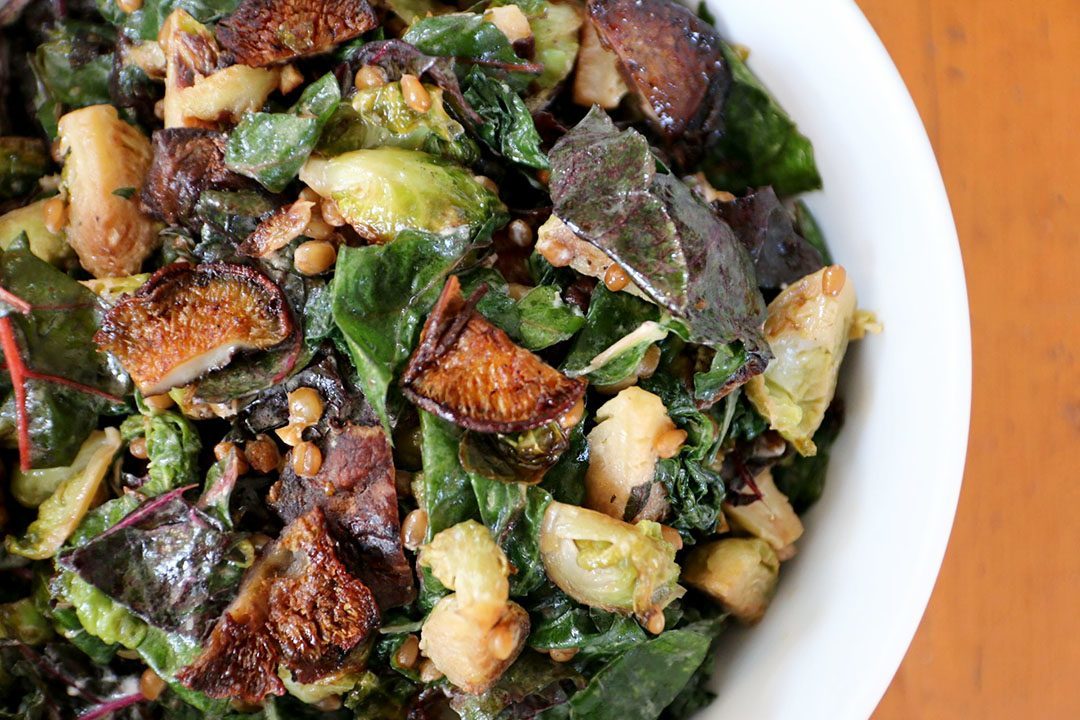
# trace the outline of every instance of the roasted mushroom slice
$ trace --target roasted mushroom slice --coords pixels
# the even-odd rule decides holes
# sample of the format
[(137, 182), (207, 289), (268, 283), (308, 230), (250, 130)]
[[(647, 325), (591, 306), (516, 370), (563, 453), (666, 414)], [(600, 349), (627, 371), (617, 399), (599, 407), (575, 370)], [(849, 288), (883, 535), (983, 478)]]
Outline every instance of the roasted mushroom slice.
[(457, 276), (450, 276), (424, 328), (420, 341), (403, 374), (402, 385), (407, 397), (422, 408), (467, 429), (483, 432), (520, 432), (538, 427), (561, 416), (577, 403), (586, 390), (584, 380), (568, 378), (531, 353), (514, 344), (506, 334), (474, 310), (483, 289), (467, 300), (463, 297)]
[(288, 525), (280, 537), (250, 570), (238, 594), (215, 625), (201, 656), (177, 677), (186, 686), (216, 698), (236, 698), (249, 703), (258, 703), (268, 694), (284, 695), (285, 688), (279, 678), (279, 667), (285, 669), (297, 681), (309, 684), (347, 667), (363, 663), (359, 650), (377, 629), (381, 620), (372, 592), (346, 569), (337, 544), (329, 534), (323, 512), (317, 507)]
[(332, 533), (356, 555), (356, 573), (371, 589), (383, 610), (409, 603), (415, 595), (412, 572), (402, 548), (392, 452), (385, 433), (381, 427), (350, 425), (331, 432), (322, 447), (323, 462), (318, 473), (310, 478), (299, 477), (288, 463), (279, 481), (271, 488), (267, 501), (287, 523), (316, 507), (324, 511)]
[(350, 40), (375, 27), (377, 22), (374, 12), (366, 0), (242, 0), (236, 10), (217, 26), (217, 38), (222, 47), (232, 53), (238, 63), (255, 67), (290, 61), (299, 57), (325, 52), (340, 43)]
[(251, 187), (252, 181), (226, 168), (224, 157), (226, 138), (224, 133), (194, 128), (171, 128), (155, 131), (152, 138), (153, 160), (139, 195), (140, 206), (143, 211), (172, 225), (182, 224), (191, 218), (201, 193), (206, 190), (233, 190)]
[(643, 100), (643, 107), (655, 129), (668, 141), (684, 138), (696, 150), (721, 128), (723, 100), (731, 80), (731, 72), (722, 55), (722, 42), (716, 30), (687, 7), (671, 0), (588, 0), (588, 14), (604, 45), (611, 48), (620, 59), (627, 82)]
[(197, 265), (177, 263), (160, 269), (133, 295), (122, 300), (109, 310), (94, 340), (100, 348), (115, 355), (144, 395), (158, 394), (188, 384), (211, 370), (224, 366), (240, 350), (266, 350), (285, 341), (293, 332), (293, 321), (286, 299), (279, 288), (262, 274), (249, 267), (224, 263)]

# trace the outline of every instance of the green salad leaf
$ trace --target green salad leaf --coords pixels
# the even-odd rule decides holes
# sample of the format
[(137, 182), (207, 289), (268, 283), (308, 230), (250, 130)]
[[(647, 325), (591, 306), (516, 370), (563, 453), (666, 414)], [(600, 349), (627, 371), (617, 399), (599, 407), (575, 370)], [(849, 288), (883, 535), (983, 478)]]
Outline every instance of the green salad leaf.
[(549, 162), (541, 147), (541, 141), (528, 108), (523, 100), (507, 83), (486, 74), (477, 66), (473, 66), (463, 81), (464, 97), (484, 120), (476, 130), (482, 141), (492, 150), (513, 162), (533, 169), (548, 169)]
[(734, 77), (724, 106), (724, 133), (709, 151), (704, 167), (711, 184), (718, 188), (736, 193), (770, 184), (780, 196), (786, 196), (821, 188), (822, 182), (815, 161), (811, 141), (799, 132), (797, 126), (748, 67), (736, 50), (724, 42), (721, 48)]
[(624, 292), (612, 292), (599, 282), (593, 291), (583, 327), (573, 343), (561, 369), (571, 375), (585, 374), (594, 385), (609, 385), (623, 381), (634, 373), (650, 345), (667, 336), (667, 330), (660, 324), (661, 314), (657, 306)]
[(51, 165), (51, 161), (44, 143), (35, 138), (13, 137), (0, 137), (0, 201), (27, 195), (37, 188), (39, 179), (47, 173)]

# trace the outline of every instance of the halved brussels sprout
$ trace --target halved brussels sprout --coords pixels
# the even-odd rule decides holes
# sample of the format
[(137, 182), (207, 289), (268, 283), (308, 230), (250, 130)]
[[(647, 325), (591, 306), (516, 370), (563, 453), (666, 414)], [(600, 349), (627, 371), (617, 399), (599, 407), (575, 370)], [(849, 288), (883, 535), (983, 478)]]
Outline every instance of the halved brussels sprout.
[(586, 491), (586, 506), (620, 520), (659, 520), (668, 510), (667, 496), (662, 484), (654, 480), (655, 467), (660, 455), (657, 442), (666, 434), (676, 429), (661, 398), (654, 394), (635, 386), (624, 389), (597, 410), (597, 424), (588, 435), (589, 462), (585, 477)]
[(21, 234), (26, 233), (30, 250), (36, 256), (45, 261), (58, 266), (66, 265), (74, 256), (72, 248), (66, 241), (63, 233), (53, 233), (46, 225), (46, 207), (50, 200), (44, 199), (10, 211), (0, 217), (0, 249), (6, 250)]
[(76, 528), (98, 497), (105, 477), (122, 443), (119, 432), (113, 427), (92, 432), (80, 449), (66, 476), (56, 487), (55, 491), (39, 505), (37, 519), (31, 524), (22, 538), (7, 537), (5, 543), (8, 552), (35, 560), (42, 560), (52, 557)]
[(112, 105), (94, 105), (71, 112), (61, 117), (58, 124), (62, 154), (65, 158), (62, 176), (69, 200), (67, 239), (85, 268), (96, 277), (122, 276), (138, 272), (143, 262), (160, 244), (156, 226), (152, 219), (141, 212), (137, 199), (131, 194), (141, 188), (151, 162), (150, 140), (137, 129), (122, 120)]
[(840, 365), (847, 347), (856, 310), (855, 288), (841, 266), (833, 265), (820, 270), (787, 287), (768, 306), (765, 335), (774, 356), (763, 374), (753, 377), (746, 385), (747, 396), (761, 415), (805, 457), (817, 453), (812, 438), (822, 421), (835, 392)]
[(186, 118), (179, 100), (183, 90), (194, 85), (196, 79), (208, 76), (218, 68), (220, 52), (216, 40), (208, 28), (182, 9), (178, 8), (171, 12), (161, 25), (158, 36), (158, 43), (163, 53), (165, 62), (165, 91), (162, 103), (164, 126), (168, 128), (191, 126), (200, 127), (206, 124)]
[(761, 495), (760, 499), (741, 505), (723, 504), (724, 513), (733, 526), (737, 527), (769, 543), (782, 559), (788, 559), (794, 552), (794, 543), (802, 536), (804, 529), (802, 523), (787, 498), (776, 486), (772, 477), (771, 471), (767, 469), (756, 476), (753, 481)]
[(755, 538), (727, 538), (694, 548), (687, 557), (682, 577), (688, 585), (707, 594), (743, 623), (756, 624), (763, 616), (774, 594), (777, 583), (780, 562), (774, 549), (763, 540)]
[(441, 599), (425, 620), (421, 633), (420, 649), (454, 685), (470, 693), (479, 694), (491, 687), (520, 654), (529, 631), (529, 615), (517, 604), (509, 601), (509, 564), (503, 551), (495, 542), (487, 528), (470, 519), (440, 532), (430, 542), (420, 548), (417, 565), (429, 568), (436, 579), (455, 593)]
[(144, 395), (159, 394), (187, 384), (208, 372), (227, 364), (237, 351), (269, 349), (293, 335), (293, 322), (287, 301), (279, 288), (266, 277), (250, 267), (220, 263), (195, 266), (185, 263), (175, 263), (161, 269), (133, 295), (122, 300), (107, 312), (95, 339), (99, 347), (115, 355)]
[(569, 447), (568, 432), (556, 421), (551, 421), (540, 427), (519, 433), (480, 433), (469, 431), (463, 437), (459, 447), (459, 459), (463, 467), (470, 472), (505, 482), (535, 483), (541, 480), (545, 471), (557, 462), (560, 456)]
[(481, 184), (467, 170), (425, 152), (389, 147), (353, 151), (330, 159), (312, 157), (300, 171), (300, 179), (321, 196), (333, 199), (345, 220), (363, 236), (374, 242), (390, 242), (401, 230), (412, 229), (439, 234), (464, 229), (474, 232), (485, 226), (502, 224), (506, 217), (505, 208), (496, 195)]
[[(263, 107), (271, 93), (279, 87), (281, 72), (277, 69), (255, 68), (242, 65), (233, 65), (214, 72), (204, 77), (196, 77), (192, 85), (177, 90), (171, 108), (178, 116), (177, 125), (186, 127), (215, 126), (221, 123), (236, 123), (247, 113), (258, 111)], [(174, 126), (166, 123), (166, 128)]]
[(540, 551), (548, 577), (558, 587), (579, 602), (611, 611), (635, 615), (646, 625), (670, 603), (684, 594), (685, 590), (677, 584), (679, 568), (675, 561), (676, 548), (663, 538), (660, 525), (647, 520), (632, 525), (585, 508), (552, 501), (546, 511), (540, 535)]
[(425, 85), (431, 101), (428, 111), (419, 112), (405, 102), (400, 82), (391, 82), (381, 86), (359, 90), (348, 105), (341, 105), (328, 122), (318, 149), (319, 154), (330, 156), (361, 149), (392, 147), (423, 151), (440, 156), (464, 165), (471, 165), (479, 155), (478, 147), (467, 135), (463, 126), (448, 115), (445, 109), (442, 89), (432, 85)]
[(583, 8), (577, 2), (544, 2), (543, 12), (529, 21), (532, 29), (535, 60), (543, 65), (544, 70), (534, 81), (534, 86), (540, 91), (527, 101), (532, 110), (545, 103), (552, 96), (554, 91), (570, 74), (578, 57), (580, 34), (584, 18)]
[(217, 36), (223, 48), (231, 52), (238, 63), (255, 67), (285, 62), (296, 58), (328, 51), (336, 45), (352, 39), (375, 27), (377, 22), (374, 12), (366, 0), (242, 0), (233, 12), (217, 25)]
[(504, 331), (494, 326), (474, 309), (476, 295), (471, 303), (463, 297), (457, 276), (450, 276), (424, 327), (420, 340), (402, 376), (402, 388), (407, 397), (422, 408), (467, 429), (483, 432), (513, 433), (533, 429), (560, 417), (578, 403), (585, 391), (585, 381), (570, 379), (511, 341)]

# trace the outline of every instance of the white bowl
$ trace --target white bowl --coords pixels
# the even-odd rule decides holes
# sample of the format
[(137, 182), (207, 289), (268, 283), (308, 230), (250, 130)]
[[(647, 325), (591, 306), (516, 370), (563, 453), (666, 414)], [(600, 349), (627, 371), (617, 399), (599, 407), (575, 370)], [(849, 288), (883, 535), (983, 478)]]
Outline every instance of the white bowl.
[(698, 716), (703, 720), (738, 719), (863, 720), (870, 716), (902, 660), (927, 603), (947, 543), (961, 483), (967, 440), (971, 387), (968, 307), (960, 251), (946, 195), (932, 150), (913, 103), (881, 43), (854, 3), (847, 0), (706, 0), (725, 36), (751, 48), (750, 64), (813, 142), (826, 189), (807, 198), (825, 231), (834, 255), (855, 282), (861, 306), (878, 312), (886, 332), (854, 344), (845, 366), (841, 392), (847, 407), (846, 426), (834, 450), (824, 497), (805, 517), (806, 530), (797, 557), (783, 565), (777, 597), (760, 626), (725, 636), (713, 687), (720, 697)]

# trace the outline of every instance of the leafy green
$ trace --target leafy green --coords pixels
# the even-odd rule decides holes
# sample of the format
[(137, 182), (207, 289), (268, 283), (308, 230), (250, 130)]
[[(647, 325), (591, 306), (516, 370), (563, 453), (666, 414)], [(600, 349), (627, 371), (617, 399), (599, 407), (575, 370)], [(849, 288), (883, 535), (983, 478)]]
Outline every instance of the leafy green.
[(552, 421), (532, 430), (506, 434), (496, 433), (466, 432), (460, 445), (459, 456), (461, 463), (469, 472), (487, 478), (504, 482), (519, 482), (532, 483), (538, 480), (548, 468), (552, 466), (568, 447), (566, 434), (557, 421)]
[(545, 512), (552, 497), (539, 487), (513, 482), (503, 482), (471, 474), (471, 480), (482, 520), (517, 572), (510, 577), (510, 594), (515, 597), (527, 595), (543, 585), (546, 580), (539, 548), (539, 534)]
[(472, 245), (465, 234), (432, 235), (416, 232), (403, 232), (393, 243), (360, 247), (343, 247), (339, 254), (332, 288), (334, 321), (342, 333), (359, 376), (364, 394), (386, 428), (390, 428), (387, 394), (395, 376), (409, 356), (419, 333), (422, 318), (434, 304), (448, 274), (463, 260)]
[(444, 106), (442, 88), (427, 86), (431, 102), (427, 111), (419, 112), (406, 103), (399, 82), (391, 82), (378, 87), (359, 90), (349, 103), (340, 105), (330, 118), (318, 148), (320, 154), (331, 156), (354, 150), (388, 146), (424, 151), (464, 165), (469, 165), (475, 162), (479, 154), (476, 144), (466, 135), (464, 127), (450, 116)]
[(689, 324), (691, 341), (714, 346), (740, 340), (755, 354), (756, 363), (763, 369), (769, 351), (759, 329), (765, 318), (765, 303), (757, 287), (750, 258), (730, 229), (696, 193), (673, 175), (659, 173), (647, 140), (635, 130), (619, 131), (603, 111), (594, 107), (582, 122), (562, 137), (550, 154), (552, 166), (551, 191), (555, 214), (580, 235), (615, 260), (652, 299)]
[(749, 375), (753, 366), (750, 355), (739, 341), (726, 345), (721, 345), (716, 347), (708, 369), (694, 374), (693, 381), (695, 399), (704, 406), (710, 406), (739, 386)]
[(115, 428), (108, 428), (104, 431), (94, 431), (83, 444), (68, 470), (68, 475), (39, 507), (37, 517), (20, 539), (9, 535), (5, 540), (5, 547), (9, 552), (36, 560), (51, 558), (74, 531), (93, 503), (112, 464), (114, 457), (121, 447), (120, 435)]
[(829, 265), (833, 264), (833, 259), (829, 249), (823, 232), (809, 208), (804, 201), (799, 200), (794, 203), (795, 213), (795, 226), (798, 233), (820, 253), (824, 264)]
[(473, 487), (473, 478), (461, 465), (458, 458), (458, 448), (462, 431), (454, 425), (426, 412), (421, 411), (421, 449), (423, 461), (422, 487), (418, 497), (421, 507), (428, 513), (428, 527), (425, 540), (429, 541), (439, 532), (466, 520), (480, 517), (477, 495)]
[(0, 137), (0, 201), (27, 195), (37, 188), (39, 179), (48, 172), (51, 162), (46, 148), (40, 140), (32, 138), (14, 137)]
[(340, 102), (340, 89), (333, 74), (327, 74), (308, 87), (291, 110), (286, 113), (273, 113), (257, 112), (245, 114), (238, 126), (230, 133), (225, 154), (226, 165), (232, 170), (256, 180), (271, 192), (282, 192), (296, 176), (316, 146), (324, 128)]
[(369, 670), (363, 676), (357, 686), (345, 696), (344, 705), (355, 714), (355, 720), (405, 720), (408, 713), (409, 700), (417, 693), (417, 686), (400, 675), (392, 673), (388, 676), (377, 675)]
[(651, 344), (666, 335), (666, 331), (659, 327), (660, 311), (656, 306), (624, 292), (611, 292), (602, 283), (598, 283), (592, 294), (584, 325), (574, 342), (561, 369), (572, 375), (580, 374), (594, 365), (595, 358), (647, 323), (652, 323), (658, 327), (658, 336), (647, 335), (639, 342), (633, 342), (598, 367), (586, 372), (590, 382), (596, 385), (604, 385), (617, 383), (633, 374)]
[(705, 622), (669, 631), (628, 650), (594, 675), (586, 687), (570, 699), (570, 718), (578, 720), (654, 720), (678, 695), (704, 661), (718, 628), (715, 623)]
[(749, 188), (771, 185), (779, 195), (785, 196), (820, 188), (822, 183), (815, 161), (811, 142), (797, 130), (796, 125), (746, 65), (736, 51), (725, 43), (721, 49), (734, 77), (724, 106), (725, 131), (717, 143), (712, 147), (704, 164), (705, 172), (713, 186), (739, 194)]
[(148, 481), (139, 489), (142, 494), (152, 497), (173, 489), (198, 482), (198, 459), (201, 448), (200, 437), (190, 421), (175, 412), (158, 412), (141, 418), (134, 416), (124, 423), (142, 421), (142, 434), (146, 439), (149, 462), (148, 471)]
[(588, 465), (588, 447), (584, 431), (585, 424), (583, 420), (571, 431), (568, 440), (568, 446), (559, 459), (544, 475), (541, 485), (557, 502), (579, 505), (584, 502), (585, 492), (584, 480)]
[(212, 518), (193, 507), (181, 497), (179, 489), (148, 501), (118, 524), (60, 559), (60, 565), (94, 586), (152, 626), (197, 641), (206, 634), (236, 587), (249, 559), (231, 536)]
[(462, 293), (467, 297), (482, 284), (487, 284), (488, 290), (478, 302), (477, 310), (489, 320), (525, 348), (535, 351), (546, 348), (570, 338), (585, 324), (585, 319), (578, 307), (564, 303), (559, 287), (555, 285), (540, 285), (533, 288), (516, 301), (510, 297), (508, 284), (498, 272), (489, 268), (481, 268), (461, 275)]
[(141, 40), (156, 40), (161, 27), (168, 15), (175, 9), (183, 9), (201, 23), (209, 23), (231, 13), (241, 0), (144, 0), (139, 9), (129, 13), (121, 10), (116, 0), (96, 0), (97, 7), (103, 16), (110, 22), (120, 27), (124, 33)]
[(330, 159), (313, 157), (304, 165), (299, 178), (322, 196), (332, 198), (344, 218), (371, 240), (384, 243), (393, 240), (399, 233), (410, 230), (441, 234), (465, 232), (472, 237), (485, 238), (507, 221), (508, 215), (498, 196), (476, 180), (471, 172), (442, 158), (424, 152), (393, 147), (354, 150)]
[(0, 642), (7, 640), (13, 640), (29, 645), (39, 645), (50, 639), (53, 635), (53, 629), (47, 618), (41, 613), (32, 598), (24, 598), (13, 602), (0, 604)]
[(590, 608), (579, 605), (559, 590), (551, 590), (532, 610), (533, 622), (529, 642), (532, 647), (548, 650), (555, 649), (577, 649), (575, 659), (580, 663), (606, 662), (647, 641), (647, 634), (633, 618), (595, 608)]
[(57, 121), (66, 110), (110, 102), (109, 80), (113, 59), (109, 50), (114, 39), (112, 31), (108, 27), (73, 21), (69, 21), (53, 26), (48, 33), (48, 40), (39, 46), (29, 62), (37, 82), (37, 91), (34, 98), (35, 111), (38, 119), (49, 138), (57, 138)]
[(524, 102), (507, 83), (491, 77), (479, 68), (474, 66), (463, 81), (464, 97), (483, 119), (483, 123), (477, 129), (478, 135), (487, 146), (512, 162), (535, 169), (547, 169), (549, 165), (547, 157), (541, 148), (541, 140), (529, 111)]
[(541, 654), (527, 651), (500, 677), (493, 687), (481, 694), (477, 695), (463, 693), (455, 694), (451, 701), (451, 706), (463, 720), (503, 720), (507, 718), (532, 717), (540, 710), (566, 702), (569, 692), (584, 685), (584, 679), (568, 664), (555, 662)]
[(664, 484), (672, 511), (669, 524), (681, 533), (687, 545), (695, 541), (694, 533), (708, 535), (714, 531), (722, 514), (721, 507), (727, 490), (720, 474), (699, 461), (684, 457), (659, 460), (655, 472), (655, 480)]
[(823, 492), (832, 446), (838, 436), (843, 424), (843, 411), (835, 402), (826, 414), (822, 424), (814, 434), (813, 441), (817, 447), (817, 455), (806, 457), (796, 454), (782, 461), (773, 467), (773, 477), (778, 489), (788, 498), (797, 513), (803, 513), (819, 499)]
[(0, 336), (6, 366), (0, 386), (15, 387), (0, 409), (0, 443), (18, 447), (23, 468), (55, 467), (70, 464), (83, 442), (97, 425), (98, 413), (117, 411), (130, 383), (116, 361), (98, 351), (92, 339), (100, 324), (102, 308), (93, 292), (30, 252), (25, 236), (14, 242), (0, 258), (0, 285), (6, 292), (0, 303)]
[(528, 85), (530, 74), (539, 73), (541, 69), (538, 65), (530, 64), (518, 57), (506, 35), (493, 24), (487, 21), (479, 14), (463, 12), (424, 18), (412, 24), (402, 39), (429, 56), (452, 57), (481, 67), (500, 76), (513, 86), (515, 90), (521, 90)]

